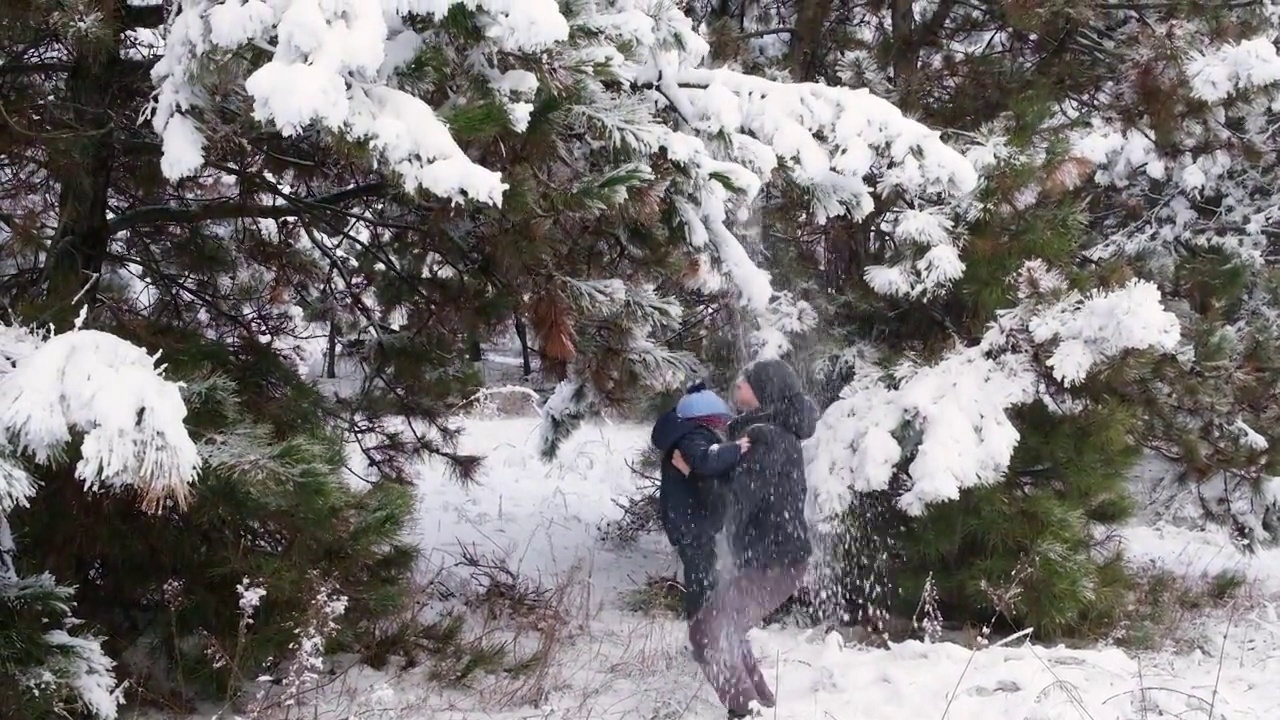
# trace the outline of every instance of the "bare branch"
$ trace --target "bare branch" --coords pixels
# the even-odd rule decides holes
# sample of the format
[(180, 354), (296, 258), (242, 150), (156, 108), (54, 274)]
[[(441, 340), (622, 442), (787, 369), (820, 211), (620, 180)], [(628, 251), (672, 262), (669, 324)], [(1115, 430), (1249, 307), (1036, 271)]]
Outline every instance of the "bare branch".
[(782, 27), (763, 29), (740, 33), (740, 37), (744, 39), (751, 39), (764, 37), (781, 34), (790, 34), (796, 32), (794, 27), (786, 26)]
[(383, 180), (359, 185), (326, 195), (310, 199), (292, 198), (281, 204), (255, 204), (236, 201), (214, 201), (190, 207), (182, 207), (167, 205), (141, 207), (113, 218), (108, 226), (112, 235), (143, 225), (172, 224), (186, 224), (242, 218), (279, 219), (301, 216), (311, 211), (337, 210), (337, 205), (356, 199), (382, 196), (391, 190), (391, 185)]

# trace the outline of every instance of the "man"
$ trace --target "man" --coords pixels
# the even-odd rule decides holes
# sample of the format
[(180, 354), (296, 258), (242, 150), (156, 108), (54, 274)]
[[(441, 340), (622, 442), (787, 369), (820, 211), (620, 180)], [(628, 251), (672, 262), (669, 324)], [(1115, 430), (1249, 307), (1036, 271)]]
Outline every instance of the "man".
[(803, 392), (800, 380), (792, 368), (781, 360), (766, 360), (748, 366), (735, 386), (735, 402), (743, 412), (729, 427), (729, 436), (748, 440), (753, 452), (736, 467), (728, 493), (725, 527), (737, 571), (735, 577), (719, 585), (688, 627), (695, 657), (733, 719), (750, 716), (752, 703), (773, 708), (776, 700), (750, 649), (746, 634), (800, 589), (812, 551), (804, 513), (807, 488), (801, 443), (815, 433), (818, 409)]

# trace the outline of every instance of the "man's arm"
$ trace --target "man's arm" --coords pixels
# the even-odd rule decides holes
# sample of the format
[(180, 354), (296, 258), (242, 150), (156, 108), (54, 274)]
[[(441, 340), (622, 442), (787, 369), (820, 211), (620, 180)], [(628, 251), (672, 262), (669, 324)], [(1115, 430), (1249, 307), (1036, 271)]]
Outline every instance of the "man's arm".
[(681, 439), (673, 455), (672, 461), (674, 466), (687, 477), (691, 472), (706, 476), (714, 476), (728, 473), (738, 462), (741, 456), (750, 446), (748, 441), (710, 443), (705, 436), (690, 434)]
[(735, 473), (734, 481), (730, 487), (730, 491), (736, 498), (737, 503), (742, 507), (752, 511), (760, 506), (772, 490), (771, 474), (765, 465), (773, 463), (776, 457), (776, 449), (773, 445), (777, 438), (768, 438), (768, 430), (761, 425), (750, 429), (748, 434), (759, 447), (759, 451), (744, 459)]

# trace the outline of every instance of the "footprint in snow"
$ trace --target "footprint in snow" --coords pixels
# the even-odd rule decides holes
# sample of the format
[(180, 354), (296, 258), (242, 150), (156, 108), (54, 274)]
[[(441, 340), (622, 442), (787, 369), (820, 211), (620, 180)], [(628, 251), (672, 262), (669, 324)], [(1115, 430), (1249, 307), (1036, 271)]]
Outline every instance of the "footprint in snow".
[(995, 683), (994, 687), (976, 686), (967, 689), (963, 694), (968, 696), (985, 697), (989, 697), (998, 693), (1014, 693), (1023, 690), (1015, 681), (1005, 679)]

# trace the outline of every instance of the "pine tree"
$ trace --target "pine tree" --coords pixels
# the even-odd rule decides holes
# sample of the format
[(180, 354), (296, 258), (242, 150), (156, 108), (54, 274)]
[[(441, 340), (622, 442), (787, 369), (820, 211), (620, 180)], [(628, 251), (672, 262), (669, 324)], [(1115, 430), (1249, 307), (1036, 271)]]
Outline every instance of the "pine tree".
[[(819, 287), (806, 290), (829, 331), (821, 381), (830, 401), (813, 468), (819, 517), (838, 532), (835, 549), (850, 587), (842, 601), (865, 600), (865, 586), (901, 586), (896, 604), (909, 611), (931, 571), (953, 618), (987, 621), (996, 610), (1047, 633), (1089, 631), (1124, 600), (1126, 589), (1115, 548), (1098, 546), (1108, 527), (1126, 518), (1125, 479), (1139, 444), (1151, 440), (1149, 412), (1133, 401), (1140, 395), (1158, 406), (1171, 394), (1143, 383), (1183, 355), (1174, 340), (1194, 334), (1186, 322), (1173, 323), (1181, 291), (1124, 258), (1098, 256), (1094, 249), (1111, 231), (1105, 225), (1126, 202), (1090, 151), (1096, 147), (1134, 161), (1123, 142), (1100, 145), (1115, 122), (1151, 110), (1126, 78), (1116, 79), (1115, 68), (1136, 66), (1151, 45), (1133, 47), (1143, 25), (1179, 17), (1210, 24), (1214, 10), (1176, 7), (1158, 11), (1096, 3), (837, 3), (736, 3), (720, 26), (721, 42), (743, 66), (873, 90), (936, 128), (963, 150), (980, 174), (978, 190), (944, 210), (882, 203), (869, 215), (815, 225), (794, 200), (783, 195), (768, 209), (775, 232), (770, 248), (799, 259), (803, 269), (782, 282), (818, 277)], [(1062, 323), (1062, 311), (1086, 306), (1097, 324)], [(1020, 603), (994, 599), (1009, 584), (1021, 585)], [(1134, 280), (1139, 275), (1175, 298), (1164, 308), (1156, 286)], [(1107, 315), (1131, 302), (1126, 322)]]
[(1275, 441), (1275, 355), (1277, 351), (1275, 277), (1271, 261), (1275, 143), (1266, 127), (1274, 121), (1280, 66), (1273, 40), (1280, 25), (1272, 3), (1231, 7), (1180, 7), (1138, 18), (1155, 27), (1186, 28), (1175, 35), (1134, 30), (1138, 40), (1119, 63), (1131, 69), (1112, 83), (1117, 107), (1102, 113), (1082, 144), (1110, 201), (1108, 211), (1095, 213), (1097, 234), (1104, 239), (1089, 252), (1099, 262), (1126, 262), (1164, 288), (1184, 326), (1185, 347), (1135, 386), (1127, 397), (1144, 407), (1147, 421), (1140, 437), (1145, 445), (1167, 458), (1208, 519), (1229, 525), (1243, 544), (1251, 548), (1276, 541), (1275, 459), (1268, 450)]
[[(81, 709), (104, 718), (114, 716), (116, 681), (130, 677), (134, 687), (180, 703), (195, 699), (164, 687), (178, 677), (227, 685), (261, 673), (267, 659), (280, 660), (320, 581), (334, 580), (353, 606), (338, 642), (353, 648), (355, 637), (400, 607), (415, 554), (400, 540), (413, 508), (408, 490), (385, 481), (403, 481), (414, 454), (432, 450), (453, 457), (464, 472), (475, 460), (453, 452), (447, 442), (456, 434), (437, 405), (416, 413), (437, 423), (438, 433), (407, 440), (388, 416), (412, 414), (415, 408), (387, 400), (407, 396), (406, 387), (388, 383), (338, 398), (321, 396), (303, 377), (328, 340), (353, 342), (346, 323), (319, 329), (306, 314), (342, 320), (333, 310), (359, 303), (333, 287), (350, 265), (315, 262), (316, 253), (292, 246), (300, 238), (335, 232), (353, 200), (375, 197), (380, 184), (360, 179), (334, 190), (319, 177), (292, 174), (292, 188), (273, 184), (280, 166), (318, 168), (333, 157), (332, 146), (289, 142), (259, 130), (222, 138), (220, 170), (197, 183), (172, 185), (163, 177), (163, 142), (136, 121), (153, 91), (148, 74), (158, 58), (147, 38), (164, 31), (163, 6), (28, 2), (0, 8), (0, 51), (5, 54), (0, 100), (6, 114), (0, 126), (0, 246), (4, 257), (0, 288), (6, 309), (6, 361), (26, 357), (35, 341), (9, 346), (19, 326), (68, 330), (73, 319), (105, 337), (125, 337), (170, 361), (171, 377), (187, 381), (192, 415), (147, 419), (198, 438), (205, 474), (186, 499), (199, 515), (127, 490), (149, 474), (120, 466), (130, 447), (101, 461), (101, 439), (92, 434), (51, 454), (26, 443), (7, 421), (0, 512), (6, 569), (0, 635), (14, 640), (1, 655), (7, 700), (22, 699), (24, 717)], [(239, 638), (235, 587), (249, 577), (275, 596), (263, 603), (272, 620)], [(423, 352), (439, 373), (415, 376), (402, 362), (398, 367), (429, 399), (456, 392), (451, 359)], [(357, 492), (349, 482), (344, 442), (352, 439), (365, 449), (371, 489)], [(116, 494), (83, 492), (85, 466), (109, 470)], [(122, 407), (145, 388), (128, 376), (111, 389)], [(77, 415), (67, 432), (90, 431)], [(91, 633), (109, 630), (104, 652)], [(383, 375), (392, 360), (373, 354)], [(195, 681), (186, 690), (199, 693), (212, 685)], [(298, 293), (316, 303), (300, 308)], [(129, 650), (129, 665), (115, 664)], [(71, 629), (80, 620), (91, 632)], [(9, 414), (21, 406), (6, 399)]]

